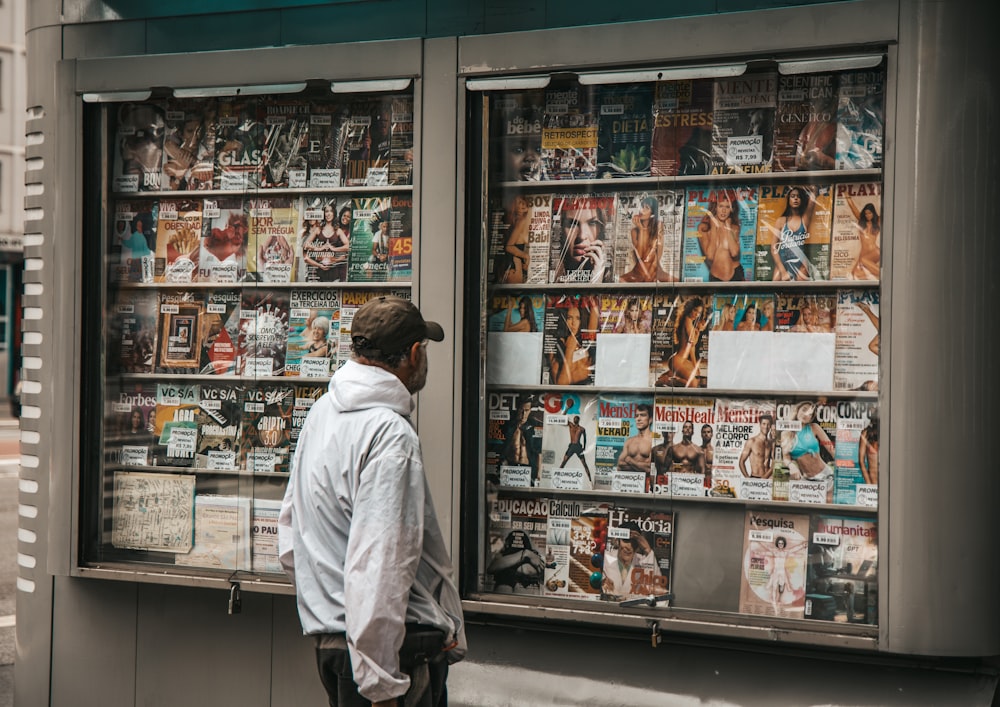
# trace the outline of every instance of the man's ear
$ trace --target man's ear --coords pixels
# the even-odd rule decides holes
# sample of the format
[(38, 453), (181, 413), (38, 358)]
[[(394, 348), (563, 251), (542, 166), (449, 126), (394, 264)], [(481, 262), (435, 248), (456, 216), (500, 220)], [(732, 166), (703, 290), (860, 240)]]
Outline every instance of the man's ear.
[(409, 350), (408, 359), (411, 365), (415, 367), (418, 365), (420, 353), (419, 349), (421, 348), (423, 342), (417, 341), (412, 344)]

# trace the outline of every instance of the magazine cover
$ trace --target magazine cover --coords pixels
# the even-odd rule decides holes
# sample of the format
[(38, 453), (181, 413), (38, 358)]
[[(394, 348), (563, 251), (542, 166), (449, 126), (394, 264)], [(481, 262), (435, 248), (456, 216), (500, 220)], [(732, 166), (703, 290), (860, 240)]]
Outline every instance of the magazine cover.
[(745, 74), (735, 78), (717, 78), (714, 83), (713, 104), (712, 174), (764, 173), (772, 171), (772, 162), (774, 143), (774, 130), (777, 94), (777, 72), (758, 72)]
[(713, 84), (712, 79), (689, 79), (685, 80), (659, 82), (655, 83), (654, 120), (652, 139), (652, 176), (706, 175), (712, 172)]
[(156, 282), (177, 283), (191, 282), (195, 279), (197, 264), (200, 256), (202, 229), (202, 200), (160, 200), (157, 221), (154, 278)]
[(865, 169), (882, 169), (884, 122), (884, 96), (885, 68), (879, 67), (872, 69), (844, 72), (839, 75), (839, 97), (837, 111), (837, 124), (836, 157), (838, 170)]
[(653, 84), (649, 83), (602, 86), (598, 89), (599, 115), (597, 176), (602, 178), (641, 177), (650, 176), (650, 151), (653, 121)]
[(877, 625), (878, 595), (877, 579), (878, 559), (878, 539), (876, 520), (816, 514), (811, 520), (805, 607), (804, 617), (808, 619)]
[(247, 385), (244, 392), (242, 440), (243, 468), (250, 473), (287, 473), (289, 464), (292, 415), (294, 404), (294, 388), (291, 384), (276, 383)]
[(199, 384), (159, 383), (156, 387), (156, 404), (153, 416), (153, 430), (155, 442), (153, 450), (153, 465), (160, 466), (191, 467), (194, 463), (197, 441), (197, 415), (200, 399), (200, 388)]
[(337, 368), (341, 367), (350, 359), (352, 350), (351, 328), (354, 315), (363, 304), (374, 297), (387, 296), (393, 296), (411, 300), (411, 293), (409, 288), (396, 290), (358, 290), (346, 289), (341, 292), (341, 300), (339, 342), (337, 354)]
[(682, 278), (684, 282), (733, 281), (752, 281), (754, 277), (754, 253), (757, 229), (758, 209), (758, 187), (734, 186), (721, 189), (695, 187), (687, 190), (687, 202), (684, 226)]
[(299, 219), (298, 212), (299, 198), (284, 196), (258, 196), (248, 199), (250, 236), (246, 263), (248, 278), (267, 283), (287, 283), (296, 281), (294, 268), (298, 251), (297, 236)]
[(153, 291), (128, 289), (117, 292), (108, 335), (110, 343), (107, 360), (109, 372), (132, 373), (154, 373), (157, 349), (157, 332), (159, 301), (157, 293)]
[(411, 194), (404, 195), (392, 195), (390, 203), (389, 249), (389, 265), (387, 280), (394, 281), (408, 282), (412, 279), (413, 271), (413, 199)]
[(144, 199), (142, 200), (119, 200), (115, 202), (113, 234), (109, 259), (111, 266), (111, 281), (151, 283), (156, 279), (154, 254), (157, 226), (158, 204), (156, 200)]
[(152, 382), (118, 382), (108, 392), (104, 426), (106, 430), (115, 430), (115, 439), (105, 438), (105, 463), (127, 466), (146, 466), (152, 464), (152, 454), (154, 443), (154, 435), (156, 399), (156, 384)]
[(348, 108), (349, 112), (348, 127), (345, 144), (345, 164), (344, 185), (349, 187), (360, 186), (386, 186), (389, 182), (389, 168), (391, 149), (391, 129), (392, 97), (383, 95), (367, 95), (357, 97), (350, 102)]
[(653, 474), (651, 491), (656, 494), (684, 497), (704, 497), (711, 486), (715, 447), (715, 401), (711, 398), (662, 396), (658, 395), (655, 400), (653, 430), (656, 443), (652, 449)]
[(544, 422), (542, 440), (542, 463), (540, 485), (545, 488), (554, 488), (570, 490), (589, 490), (595, 487), (595, 470), (597, 403), (596, 396), (590, 393), (552, 392), (543, 394), (541, 399), (544, 412)]
[(499, 284), (547, 284), (548, 277), (550, 232), (552, 224), (552, 196), (547, 194), (509, 194), (504, 200), (494, 199), (490, 214), (490, 232), (488, 248), (488, 270), (490, 281)]
[(389, 185), (409, 185), (413, 183), (414, 112), (413, 99), (412, 94), (394, 95), (391, 100), (391, 126), (389, 176)]
[(544, 168), (548, 179), (589, 179), (597, 176), (598, 143), (598, 101), (595, 88), (581, 85), (550, 86), (545, 91), (545, 100), (541, 146)]
[(318, 377), (329, 377), (336, 368), (340, 317), (340, 290), (332, 289), (293, 289), (290, 294), (289, 326), (285, 362), (285, 376)]
[(550, 500), (546, 498), (520, 498), (509, 496), (501, 492), (491, 504), (487, 537), (485, 590), (500, 593), (508, 593), (541, 596), (548, 552), (546, 541)]
[(284, 375), (289, 319), (289, 293), (284, 289), (245, 289), (242, 296), (239, 337), (237, 343), (237, 371), (239, 375), (255, 378)]
[(620, 192), (617, 196), (617, 223), (615, 231), (613, 278), (615, 282), (674, 282), (679, 279), (680, 257), (684, 203), (684, 190), (668, 190), (659, 192)]
[(486, 477), (488, 486), (519, 487), (538, 487), (541, 481), (542, 449), (545, 414), (541, 395), (533, 393), (495, 392), (487, 392)]
[(251, 561), (251, 546), (246, 540), (250, 536), (251, 518), (251, 498), (223, 495), (198, 493), (194, 500), (194, 543), (188, 552), (175, 555), (175, 564), (180, 566), (240, 571), (249, 569)]
[(308, 170), (308, 187), (316, 189), (332, 189), (342, 186), (342, 174), (349, 120), (349, 113), (345, 104), (337, 102), (325, 101), (319, 102), (315, 101), (310, 103), (309, 130), (306, 155)]
[(266, 127), (259, 112), (261, 100), (233, 97), (225, 97), (218, 100), (218, 126), (216, 135), (214, 189), (231, 191), (250, 191), (260, 188), (263, 168)]
[(832, 225), (830, 280), (879, 280), (881, 271), (881, 236), (882, 186), (880, 182), (834, 184), (833, 227)]
[(549, 283), (598, 283), (611, 281), (613, 275), (614, 253), (615, 197), (611, 195), (592, 195), (561, 195), (553, 197), (549, 255)]
[(712, 467), (712, 482), (709, 495), (715, 497), (737, 497), (752, 500), (771, 500), (772, 494), (771, 480), (775, 437), (775, 400), (719, 398), (715, 404), (715, 448)]
[(348, 268), (348, 282), (386, 282), (389, 271), (389, 234), (391, 198), (386, 196), (358, 197), (353, 199)]
[(215, 470), (235, 470), (240, 468), (241, 432), (244, 393), (242, 385), (203, 383), (200, 387), (200, 396), (199, 407), (195, 416), (198, 431), (197, 442), (197, 449), (194, 461), (194, 467)]
[(597, 600), (601, 598), (603, 579), (603, 559), (607, 541), (609, 504), (588, 504), (582, 501), (563, 499), (552, 499), (550, 503), (543, 591), (544, 596), (586, 600)]
[(650, 351), (649, 382), (656, 387), (706, 387), (709, 343), (708, 329), (712, 321), (712, 296), (700, 294), (673, 294), (659, 293), (654, 296)]
[[(833, 503), (835, 445), (838, 423), (837, 404), (821, 399), (778, 400), (776, 405), (773, 464), (788, 472), (787, 500), (794, 503)], [(776, 500), (785, 500), (783, 486), (778, 491)]]
[(544, 318), (544, 331), (542, 357), (542, 384), (547, 385), (593, 385), (597, 355), (597, 335), (600, 313), (600, 300), (596, 295), (566, 294), (562, 295), (549, 295)]
[(168, 102), (166, 107), (161, 184), (162, 189), (175, 191), (194, 190), (210, 190), (213, 186), (215, 141), (217, 130), (217, 103), (215, 99), (192, 100), (185, 99)]
[(846, 400), (837, 402), (837, 411), (835, 445), (835, 467), (833, 483), (833, 503), (877, 508), (878, 478), (879, 420), (877, 403), (873, 401)]
[(828, 170), (835, 168), (837, 124), (838, 74), (833, 71), (803, 74), (779, 75), (778, 80), (777, 105), (777, 117), (774, 130), (774, 171), (801, 171)]
[(602, 584), (603, 599), (618, 602), (655, 597), (659, 608), (666, 608), (670, 606), (671, 578), (675, 513), (625, 506), (616, 506), (610, 509), (605, 549), (602, 566), (603, 579)]
[(785, 281), (830, 280), (830, 250), (832, 211), (832, 188), (828, 185), (760, 185), (759, 190), (758, 225), (756, 243), (756, 265), (755, 276), (758, 281)]
[(834, 390), (857, 390), (874, 391), (878, 390), (879, 338), (879, 292), (875, 290), (838, 291), (836, 330), (836, 345), (834, 375)]
[(328, 389), (328, 383), (318, 383), (296, 382), (293, 386), (293, 404), (291, 416), (290, 441), (290, 454), (293, 454), (308, 413), (312, 407), (323, 395)]
[(115, 134), (112, 161), (112, 191), (122, 193), (161, 191), (161, 168), (163, 156), (163, 142), (166, 124), (163, 106), (152, 103), (123, 103), (118, 106), (114, 115)]
[(353, 214), (353, 199), (349, 196), (338, 196), (331, 194), (305, 196), (302, 200), (299, 214), (300, 222), (298, 227), (296, 280), (302, 282), (347, 282)]
[(711, 331), (773, 331), (775, 323), (775, 296), (769, 293), (730, 293), (726, 294), (716, 294), (712, 300)]
[(746, 510), (739, 608), (741, 613), (800, 619), (804, 617), (809, 536), (809, 515), (777, 513)]
[(241, 291), (236, 289), (214, 289), (207, 292), (205, 299), (205, 309), (201, 324), (203, 335), (201, 340), (200, 373), (204, 375), (214, 375), (231, 376), (236, 374), (237, 343), (239, 339), (241, 308)]
[(159, 305), (158, 344), (157, 373), (197, 373), (201, 366), (202, 336), (204, 332), (203, 318), (205, 313), (204, 292), (193, 290), (180, 291), (174, 290), (161, 293)]
[(511, 92), (491, 96), (491, 107), (490, 164), (495, 167), (494, 179), (504, 182), (527, 181), (541, 181), (549, 179), (545, 171), (542, 156), (542, 137), (545, 96), (544, 89)]
[(281, 500), (254, 498), (252, 505), (251, 530), (251, 565), (253, 573), (285, 574), (279, 559), (278, 539), (278, 518), (281, 506)]
[(310, 104), (305, 101), (270, 99), (263, 104), (265, 132), (263, 154), (262, 185), (265, 188), (303, 188), (307, 186), (308, 166), (307, 154), (310, 123)]
[(247, 202), (243, 196), (204, 199), (202, 215), (202, 231), (197, 264), (196, 281), (210, 283), (236, 283), (244, 281), (247, 275), (247, 253), (250, 240), (250, 228)]
[(490, 296), (487, 320), (487, 348), (486, 377), (488, 385), (534, 385), (539, 382), (542, 362), (543, 336), (546, 296), (539, 292), (526, 293), (497, 293)]
[(597, 399), (597, 406), (595, 462), (596, 467), (594, 488), (619, 493), (643, 494), (649, 492), (652, 447), (653, 443), (653, 400), (652, 395), (600, 393)]
[(643, 388), (647, 386), (648, 374), (648, 354), (650, 348), (652, 317), (652, 296), (634, 290), (632, 295), (604, 294), (600, 296), (600, 315), (595, 373), (595, 384), (599, 386)]
[(836, 318), (836, 295), (832, 293), (822, 294), (804, 294), (779, 292), (775, 296), (775, 307), (774, 330), (778, 332), (825, 333), (834, 333)]

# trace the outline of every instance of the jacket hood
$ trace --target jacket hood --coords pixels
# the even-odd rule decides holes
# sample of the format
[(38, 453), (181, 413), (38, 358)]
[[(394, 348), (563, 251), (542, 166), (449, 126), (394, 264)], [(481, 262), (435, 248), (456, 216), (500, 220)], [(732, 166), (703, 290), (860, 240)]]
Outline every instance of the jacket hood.
[(328, 389), (332, 397), (335, 409), (341, 412), (361, 410), (379, 407), (388, 408), (405, 417), (409, 416), (414, 406), (413, 398), (398, 377), (385, 369), (348, 360), (331, 378)]

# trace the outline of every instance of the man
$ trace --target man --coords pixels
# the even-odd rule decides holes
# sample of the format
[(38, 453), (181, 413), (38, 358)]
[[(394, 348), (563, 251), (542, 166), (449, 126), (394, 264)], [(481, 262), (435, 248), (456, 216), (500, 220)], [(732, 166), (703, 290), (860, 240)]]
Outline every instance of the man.
[(702, 443), (701, 448), (704, 454), (705, 466), (705, 485), (709, 488), (714, 458), (714, 452), (713, 441), (714, 431), (711, 425), (706, 423), (702, 425), (701, 432)]
[(419, 440), (408, 418), (414, 405), (411, 396), (425, 386), (427, 374), (427, 340), (440, 341), (445, 337), (440, 324), (425, 321), (414, 304), (396, 297), (378, 297), (361, 306), (352, 322), (353, 357), (331, 378), (329, 389), (311, 408), (300, 435), (279, 520), (279, 546), (282, 565), (296, 586), (298, 612), (304, 633), (315, 638), (319, 671), (332, 707), (400, 707), (404, 704), (425, 707), (446, 705), (447, 665), (463, 658), (465, 642), (461, 603), (451, 575), (451, 563), (434, 511), (424, 473)]
[(626, 440), (618, 460), (618, 469), (625, 471), (640, 471), (648, 475), (650, 471), (652, 444), (652, 434), (650, 428), (652, 413), (652, 406), (647, 403), (639, 403), (636, 408), (634, 417), (637, 433)]
[(573, 456), (577, 456), (581, 462), (589, 480), (593, 481), (591, 473), (584, 456), (584, 452), (586, 445), (586, 429), (579, 423), (581, 418), (577, 415), (570, 420), (567, 420), (567, 426), (570, 440), (559, 468), (564, 468), (566, 464)]
[[(760, 417), (758, 434), (750, 437), (745, 443), (739, 461), (739, 467), (743, 477), (764, 478), (771, 478), (773, 471), (772, 465), (774, 445), (773, 430), (773, 416), (766, 413)], [(751, 470), (747, 472), (746, 463), (749, 459)]]
[(653, 460), (658, 475), (663, 475), (670, 472), (705, 474), (705, 459), (704, 450), (693, 442), (694, 426), (692, 421), (688, 420), (682, 424), (681, 441), (670, 444), (665, 441), (652, 450)]

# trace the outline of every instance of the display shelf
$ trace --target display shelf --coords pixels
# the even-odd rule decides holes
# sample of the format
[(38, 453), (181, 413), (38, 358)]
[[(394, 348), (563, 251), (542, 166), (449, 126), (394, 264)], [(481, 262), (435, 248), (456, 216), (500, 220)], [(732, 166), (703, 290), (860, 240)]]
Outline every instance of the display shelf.
[(109, 197), (113, 199), (157, 198), (207, 198), (244, 196), (250, 198), (266, 195), (283, 194), (301, 195), (322, 194), (355, 194), (405, 193), (413, 190), (413, 184), (401, 185), (334, 187), (319, 188), (315, 187), (287, 187), (263, 188), (247, 190), (174, 190), (123, 192), (110, 192)]
[(252, 376), (225, 376), (195, 373), (189, 374), (165, 373), (118, 373), (108, 380), (137, 381), (181, 381), (190, 383), (197, 382), (228, 383), (267, 383), (291, 382), (327, 383), (331, 380), (329, 376), (321, 377), (295, 376), (272, 376), (268, 377)]
[(541, 284), (489, 284), (487, 292), (540, 292), (560, 290), (601, 291), (651, 292), (656, 293), (687, 290), (695, 291), (706, 290), (739, 291), (778, 290), (782, 291), (847, 290), (877, 290), (880, 286), (880, 281), (866, 280), (824, 280), (820, 281), (762, 281), (658, 282), (629, 283), (623, 282), (579, 283), (569, 282)]
[(399, 289), (412, 288), (412, 281), (354, 282), (284, 282), (242, 281), (229, 283), (219, 282), (160, 282), (146, 283), (121, 281), (111, 283), (110, 290), (175, 290), (198, 289), (210, 290), (243, 289), (346, 289), (354, 290), (361, 289)]
[(288, 472), (252, 472), (245, 469), (211, 469), (203, 467), (170, 466), (160, 465), (147, 465), (139, 466), (105, 464), (105, 470), (107, 474), (119, 471), (150, 473), (177, 474), (187, 474), (201, 476), (223, 476), (253, 478), (275, 478), (288, 479)]
[(506, 190), (539, 191), (562, 191), (563, 186), (579, 188), (598, 187), (600, 191), (639, 187), (656, 188), (663, 185), (684, 184), (718, 183), (723, 184), (752, 182), (767, 183), (790, 182), (845, 182), (874, 177), (882, 178), (882, 169), (861, 169), (859, 170), (833, 170), (762, 172), (731, 174), (715, 174), (636, 177), (604, 179), (600, 178), (527, 181), (504, 181), (491, 186)]
[(604, 392), (658, 395), (672, 395), (680, 397), (770, 397), (852, 399), (874, 401), (878, 400), (879, 391), (833, 390), (820, 391), (816, 390), (760, 389), (664, 387), (629, 387), (582, 385), (557, 385), (551, 384), (523, 385), (491, 384), (486, 385), (486, 390), (535, 393), (542, 392), (570, 392), (596, 394)]

